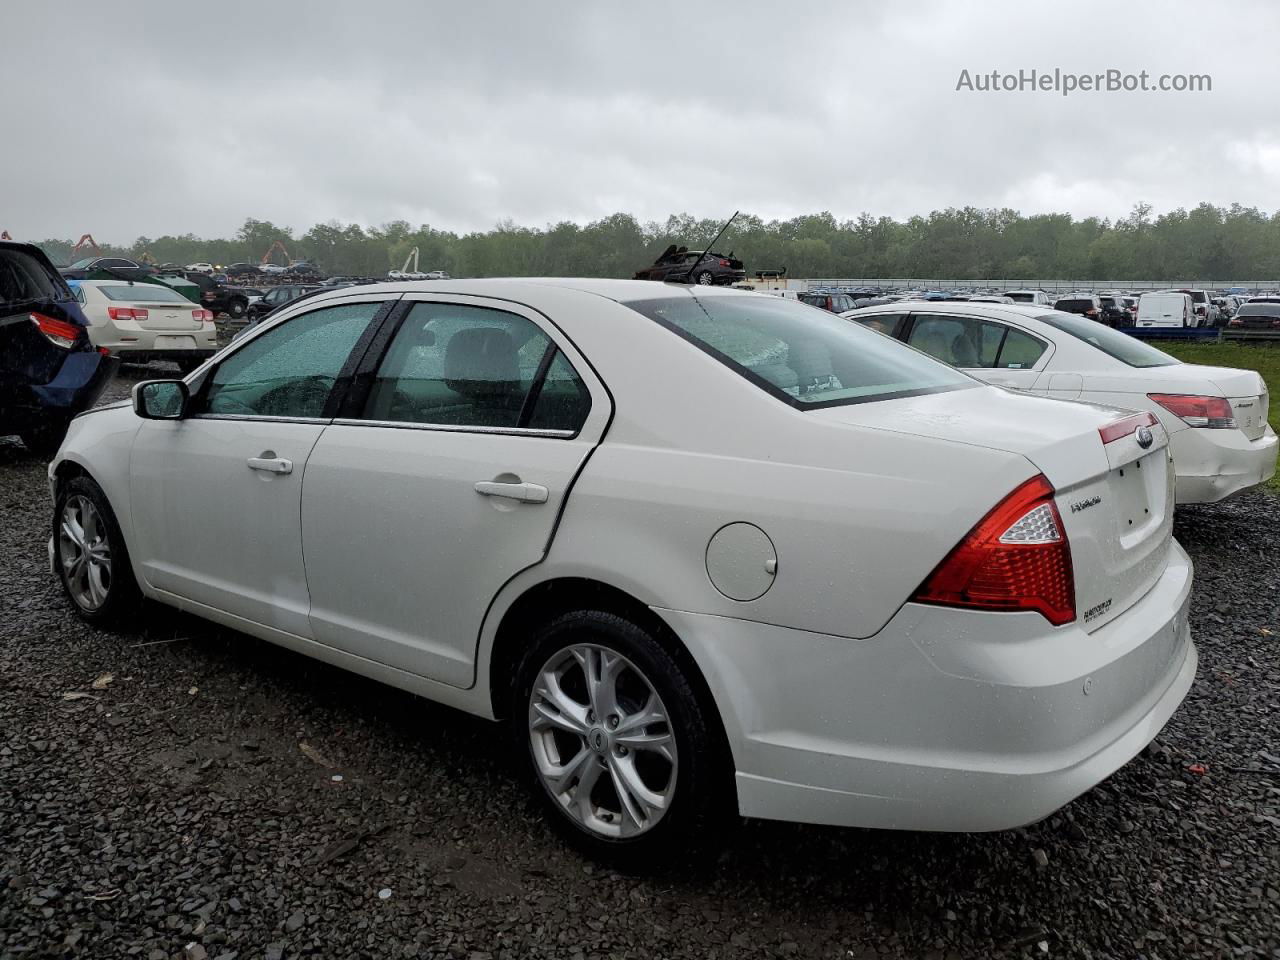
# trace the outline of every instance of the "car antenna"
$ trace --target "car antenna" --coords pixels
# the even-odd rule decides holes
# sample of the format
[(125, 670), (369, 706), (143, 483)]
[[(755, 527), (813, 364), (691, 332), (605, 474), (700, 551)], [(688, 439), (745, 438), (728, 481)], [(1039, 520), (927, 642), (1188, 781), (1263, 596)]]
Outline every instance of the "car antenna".
[(723, 226), (685, 275), (686, 280), (692, 277), (697, 268), (706, 257), (720, 238), (740, 213), (740, 211), (736, 211)]

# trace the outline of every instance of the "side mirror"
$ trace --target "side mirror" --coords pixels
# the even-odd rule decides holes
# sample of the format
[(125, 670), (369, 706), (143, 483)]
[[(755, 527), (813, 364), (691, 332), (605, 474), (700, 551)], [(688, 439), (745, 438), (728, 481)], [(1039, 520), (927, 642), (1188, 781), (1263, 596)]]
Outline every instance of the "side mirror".
[(187, 386), (182, 380), (155, 380), (142, 382), (132, 388), (132, 402), (135, 413), (144, 419), (167, 420), (180, 420), (185, 416), (189, 395)]

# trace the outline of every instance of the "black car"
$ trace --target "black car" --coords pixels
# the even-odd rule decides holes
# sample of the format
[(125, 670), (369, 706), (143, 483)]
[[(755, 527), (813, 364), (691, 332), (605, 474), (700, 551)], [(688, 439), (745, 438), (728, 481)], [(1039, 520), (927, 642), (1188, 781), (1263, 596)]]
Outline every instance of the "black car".
[(1280, 303), (1274, 302), (1251, 301), (1243, 305), (1227, 322), (1227, 326), (1233, 329), (1276, 330), (1280, 331)]
[(245, 262), (240, 262), (227, 265), (225, 272), (228, 277), (256, 277), (260, 272), (258, 265)]
[(119, 365), (119, 360), (92, 346), (88, 334), (89, 323), (69, 287), (40, 248), (29, 244), (0, 241), (0, 435), (18, 435), (33, 453), (50, 457), (59, 447), (71, 419), (95, 402)]
[(242, 290), (227, 286), (208, 275), (190, 271), (183, 271), (182, 276), (200, 288), (200, 304), (216, 314), (224, 314), (233, 319), (241, 319), (246, 315), (249, 304), (248, 295)]
[(729, 285), (747, 280), (742, 260), (735, 259), (732, 252), (727, 256), (711, 252), (691, 251), (686, 247), (678, 247), (673, 244), (667, 248), (652, 266), (636, 271), (633, 279), (688, 283), (703, 285)]
[(297, 261), (289, 265), (285, 270), (283, 275), (293, 278), (320, 279), (323, 275), (317, 266), (307, 261)]
[(1099, 295), (1101, 306), (1101, 320), (1107, 325), (1113, 327), (1126, 327), (1132, 325), (1132, 316), (1125, 302), (1123, 295)]
[(58, 271), (65, 280), (98, 279), (112, 279), (133, 280), (157, 274), (156, 269), (125, 258), (111, 257), (92, 257), (79, 260)]
[(1102, 303), (1096, 295), (1084, 294), (1079, 294), (1058, 299), (1053, 306), (1054, 310), (1078, 314), (1092, 320), (1103, 322)]
[(276, 309), (318, 289), (326, 289), (313, 284), (281, 284), (268, 290), (261, 299), (249, 305), (245, 314), (251, 322), (260, 319)]

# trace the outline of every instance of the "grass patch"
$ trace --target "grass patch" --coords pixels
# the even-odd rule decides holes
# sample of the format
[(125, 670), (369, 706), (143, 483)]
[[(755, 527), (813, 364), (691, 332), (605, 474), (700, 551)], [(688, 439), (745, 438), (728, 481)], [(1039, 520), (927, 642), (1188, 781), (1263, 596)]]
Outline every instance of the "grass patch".
[[(1269, 389), (1269, 403), (1268, 420), (1274, 429), (1280, 422), (1280, 344), (1232, 342), (1209, 344), (1170, 342), (1155, 342), (1153, 346), (1187, 363), (1255, 370), (1261, 374)], [(1268, 482), (1268, 487), (1274, 491), (1280, 491), (1280, 472)]]

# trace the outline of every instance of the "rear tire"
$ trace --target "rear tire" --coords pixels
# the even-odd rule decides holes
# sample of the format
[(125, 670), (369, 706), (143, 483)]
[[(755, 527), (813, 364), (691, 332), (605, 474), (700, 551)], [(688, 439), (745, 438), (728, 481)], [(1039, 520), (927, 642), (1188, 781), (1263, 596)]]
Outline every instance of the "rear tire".
[(510, 705), (510, 729), (521, 767), (539, 805), (555, 830), (590, 857), (630, 868), (660, 869), (688, 864), (691, 849), (714, 846), (726, 828), (739, 820), (731, 802), (729, 759), (724, 756), (714, 716), (695, 691), (684, 667), (647, 630), (615, 614), (591, 610), (564, 614), (538, 630), (517, 669)]
[(704, 270), (698, 273), (695, 277), (695, 283), (698, 285), (713, 285), (714, 279), (711, 271)]
[(235, 298), (231, 302), (226, 313), (231, 319), (238, 320), (244, 316), (247, 308), (246, 302)]
[(142, 597), (133, 574), (123, 535), (105, 494), (96, 482), (86, 476), (78, 476), (65, 483), (57, 494), (53, 523), (54, 560), (64, 591), (78, 615), (89, 623), (100, 626), (124, 626), (136, 616)]

